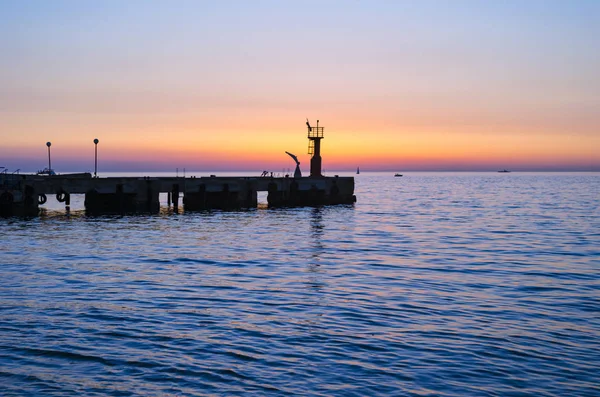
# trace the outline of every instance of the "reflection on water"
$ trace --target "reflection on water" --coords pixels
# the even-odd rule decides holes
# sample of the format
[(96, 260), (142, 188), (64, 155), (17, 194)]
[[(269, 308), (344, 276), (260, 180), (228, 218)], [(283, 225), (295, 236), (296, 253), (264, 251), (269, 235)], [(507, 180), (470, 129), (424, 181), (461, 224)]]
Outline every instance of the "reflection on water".
[(322, 271), (320, 261), (324, 251), (324, 246), (322, 242), (322, 236), (324, 231), (323, 216), (323, 207), (317, 207), (310, 210), (310, 231), (311, 245), (310, 249), (311, 251), (311, 257), (308, 263), (307, 270), (307, 286), (317, 291), (325, 286), (320, 274)]
[(212, 211), (175, 214), (165, 205), (158, 216), (85, 216), (80, 198), (73, 196), (71, 214), (51, 204), (40, 217), (27, 219), (0, 219), (0, 272), (0, 386), (3, 396), (236, 395), (294, 395), (387, 396), (394, 395), (555, 396), (596, 394), (600, 335), (598, 276), (600, 249), (599, 176), (595, 174), (404, 174), (404, 178), (364, 173), (356, 178), (357, 204), (349, 206)]
[[(312, 253), (313, 261), (318, 262), (319, 258), (323, 252), (323, 245), (322, 241), (323, 229), (324, 227), (323, 222), (322, 207), (318, 207), (310, 209), (310, 222), (312, 246)], [(318, 263), (314, 264), (318, 266)]]

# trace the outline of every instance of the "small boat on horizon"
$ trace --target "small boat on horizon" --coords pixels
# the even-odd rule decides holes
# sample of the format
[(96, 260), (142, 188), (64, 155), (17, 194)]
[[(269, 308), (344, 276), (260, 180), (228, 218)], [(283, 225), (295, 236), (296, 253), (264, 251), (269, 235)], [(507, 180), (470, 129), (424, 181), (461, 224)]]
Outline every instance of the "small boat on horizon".
[(511, 171), (504, 169), (505, 170), (500, 170), (496, 172), (503, 173), (510, 173)]
[(36, 175), (47, 175), (51, 176), (56, 175), (55, 171), (53, 169), (47, 168), (45, 168), (42, 170), (37, 171)]
[(42, 170), (37, 171), (36, 175), (43, 176), (59, 176), (65, 178), (78, 178), (87, 179), (92, 177), (92, 174), (89, 172), (81, 172), (73, 173), (57, 174), (53, 169), (47, 168), (45, 168)]
[(404, 175), (397, 173), (393, 176), (396, 177), (401, 177)]
[(357, 166), (356, 174), (360, 174), (359, 166), (358, 168)]

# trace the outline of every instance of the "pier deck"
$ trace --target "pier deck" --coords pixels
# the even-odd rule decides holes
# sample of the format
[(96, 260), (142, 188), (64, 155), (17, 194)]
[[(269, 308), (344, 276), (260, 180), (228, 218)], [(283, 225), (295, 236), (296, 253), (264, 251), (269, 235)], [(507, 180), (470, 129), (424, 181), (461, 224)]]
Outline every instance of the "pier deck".
[(0, 179), (0, 215), (22, 214), (37, 214), (41, 205), (53, 198), (64, 203), (67, 208), (70, 204), (70, 194), (85, 194), (85, 209), (91, 213), (104, 213), (159, 212), (159, 193), (168, 193), (169, 201), (177, 211), (181, 198), (185, 211), (192, 210), (249, 208), (257, 206), (257, 192), (262, 191), (268, 192), (267, 199), (269, 206), (303, 206), (341, 204), (350, 204), (355, 202), (353, 177), (302, 177), (298, 178), (286, 177), (281, 178), (269, 177), (219, 177), (215, 176), (203, 177), (119, 177), (94, 178), (89, 174), (47, 175), (22, 174), (18, 175), (3, 175)]

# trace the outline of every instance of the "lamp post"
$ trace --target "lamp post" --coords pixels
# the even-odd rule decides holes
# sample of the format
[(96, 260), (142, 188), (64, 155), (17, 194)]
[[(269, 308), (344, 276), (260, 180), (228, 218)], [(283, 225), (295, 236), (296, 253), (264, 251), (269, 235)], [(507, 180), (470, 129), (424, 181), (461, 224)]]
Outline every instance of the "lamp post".
[(99, 142), (99, 141), (97, 138), (93, 141), (95, 145), (95, 168), (94, 177), (97, 177), (97, 146)]
[(51, 167), (51, 157), (50, 152), (51, 142), (47, 142), (46, 145), (48, 148), (48, 156), (49, 166), (48, 165), (49, 172), (52, 168)]

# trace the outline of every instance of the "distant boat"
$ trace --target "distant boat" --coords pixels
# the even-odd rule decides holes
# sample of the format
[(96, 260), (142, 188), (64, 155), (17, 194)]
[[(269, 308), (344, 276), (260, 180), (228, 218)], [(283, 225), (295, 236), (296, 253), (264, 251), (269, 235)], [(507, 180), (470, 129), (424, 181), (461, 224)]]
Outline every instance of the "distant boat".
[(396, 177), (401, 177), (404, 175), (397, 173), (393, 176)]
[(358, 166), (357, 169), (356, 174), (360, 174), (360, 171)]
[(37, 171), (37, 175), (50, 175), (48, 176), (56, 175), (55, 171), (53, 169), (47, 168), (45, 168), (42, 170)]
[(500, 170), (497, 172), (502, 173), (510, 173), (511, 171), (504, 169), (505, 170)]
[[(92, 177), (92, 174), (89, 172), (83, 172), (79, 173), (70, 173), (60, 174), (61, 177), (76, 178), (78, 178), (87, 179)], [(36, 175), (58, 176), (53, 169), (45, 168), (43, 170), (37, 171)]]

